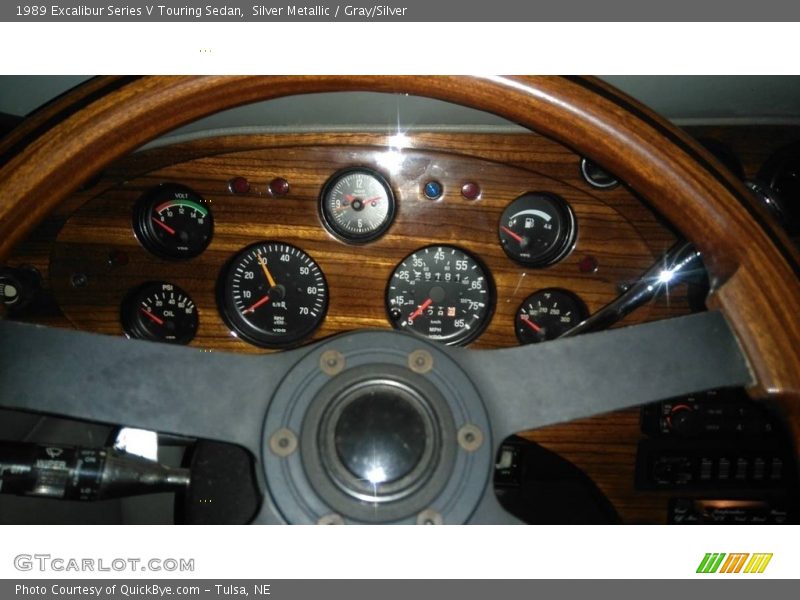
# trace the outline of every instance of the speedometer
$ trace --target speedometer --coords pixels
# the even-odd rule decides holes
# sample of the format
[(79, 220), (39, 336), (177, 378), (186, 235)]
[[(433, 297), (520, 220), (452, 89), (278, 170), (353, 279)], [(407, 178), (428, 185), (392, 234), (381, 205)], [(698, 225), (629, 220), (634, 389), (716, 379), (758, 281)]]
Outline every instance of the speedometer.
[(466, 344), (480, 334), (490, 319), (493, 306), (493, 289), (487, 272), (478, 260), (462, 250), (451, 246), (430, 246), (418, 250), (401, 261), (392, 274), (387, 289), (386, 300), (389, 317), (395, 327), (429, 339), (436, 340), (449, 345)]

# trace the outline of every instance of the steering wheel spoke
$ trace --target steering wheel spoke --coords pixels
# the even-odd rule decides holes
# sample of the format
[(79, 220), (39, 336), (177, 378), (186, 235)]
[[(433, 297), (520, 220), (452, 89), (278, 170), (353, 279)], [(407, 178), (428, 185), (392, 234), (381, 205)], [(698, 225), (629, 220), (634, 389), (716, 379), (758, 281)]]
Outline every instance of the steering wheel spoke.
[(263, 416), (272, 393), (295, 356), (293, 352), (257, 357), (200, 351), (190, 348), (44, 327), (0, 320), (0, 387), (0, 406), (87, 420), (234, 443), (245, 447), (258, 457)]
[(481, 352), (463, 352), (458, 359), (474, 380), (489, 411), (495, 445), (516, 432), (603, 413), (713, 388), (751, 385), (753, 378), (749, 366), (723, 315), (715, 310), (698, 314), (510, 349)]

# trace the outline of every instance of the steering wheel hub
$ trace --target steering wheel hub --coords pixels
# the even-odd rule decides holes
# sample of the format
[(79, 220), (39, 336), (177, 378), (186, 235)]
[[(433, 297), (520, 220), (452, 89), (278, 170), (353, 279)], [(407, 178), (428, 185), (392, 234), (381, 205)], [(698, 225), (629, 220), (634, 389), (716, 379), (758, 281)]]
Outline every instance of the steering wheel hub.
[(382, 502), (408, 493), (435, 461), (439, 439), (439, 432), (423, 396), (414, 389), (392, 379), (377, 379), (361, 383), (346, 391), (329, 409), (320, 431), (328, 473), (347, 492), (355, 497), (376, 502)]
[[(444, 523), (464, 523), (479, 502), (492, 468), (491, 444), (488, 439), (479, 449), (466, 449), (459, 444), (457, 431), (465, 426), (476, 426), (490, 439), (489, 424), (483, 404), (466, 373), (438, 347), (414, 337), (385, 332), (362, 332), (339, 336), (316, 348), (294, 366), (278, 389), (268, 409), (265, 426), (266, 439), (284, 428), (296, 433), (299, 440), (297, 451), (282, 457), (264, 445), (264, 473), (276, 507), (290, 523), (315, 523), (334, 513), (346, 522), (377, 523), (416, 523), (421, 512), (431, 510), (442, 515)], [(422, 347), (432, 356), (437, 368), (423, 375), (410, 369), (408, 357)], [(319, 367), (321, 354), (336, 351), (347, 367), (333, 375)], [(464, 497), (472, 496), (472, 503), (464, 502)]]

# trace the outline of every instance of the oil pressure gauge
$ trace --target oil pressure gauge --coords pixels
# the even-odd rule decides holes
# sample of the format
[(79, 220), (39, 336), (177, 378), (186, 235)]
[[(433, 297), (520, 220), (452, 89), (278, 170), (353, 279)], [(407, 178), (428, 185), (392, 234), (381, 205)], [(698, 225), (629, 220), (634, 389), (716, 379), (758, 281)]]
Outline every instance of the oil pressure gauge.
[(195, 336), (198, 326), (197, 308), (189, 295), (179, 287), (167, 282), (158, 281), (146, 283), (129, 293), (123, 302), (121, 309), (121, 317), (123, 328), (128, 336), (134, 338), (176, 344), (188, 344)]
[(501, 217), (498, 231), (501, 244), (507, 255), (514, 260), (527, 266), (540, 267), (554, 263), (562, 259), (572, 249), (576, 236), (576, 220), (568, 203), (562, 197), (549, 193), (528, 193), (516, 199), (506, 208)]
[(320, 201), (320, 210), (324, 224), (333, 234), (345, 241), (352, 243), (364, 243), (380, 237), (392, 223), (395, 213), (395, 202), (392, 190), (385, 178), (374, 170), (363, 168), (341, 170), (330, 178), (323, 188)]

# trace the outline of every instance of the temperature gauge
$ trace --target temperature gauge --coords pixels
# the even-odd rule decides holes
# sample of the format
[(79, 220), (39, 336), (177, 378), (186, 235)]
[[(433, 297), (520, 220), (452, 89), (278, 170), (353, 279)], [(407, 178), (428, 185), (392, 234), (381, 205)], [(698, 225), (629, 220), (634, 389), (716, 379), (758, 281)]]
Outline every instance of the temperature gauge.
[(195, 257), (202, 253), (210, 243), (213, 231), (213, 216), (207, 203), (201, 196), (189, 188), (178, 184), (166, 183), (151, 189), (138, 200), (134, 209), (133, 222), (134, 231), (141, 244), (148, 250), (158, 256), (171, 259), (183, 259)]
[(564, 290), (551, 288), (538, 291), (527, 297), (518, 310), (515, 319), (515, 329), (517, 337), (522, 344), (536, 343), (557, 338), (565, 332), (588, 317), (588, 310), (579, 297), (572, 293)]
[(499, 236), (502, 247), (508, 256), (519, 263), (529, 266), (545, 266), (559, 261), (572, 249), (576, 236), (576, 222), (573, 212), (565, 200), (555, 194), (545, 193), (528, 193), (513, 201), (502, 214), (499, 226)]
[(166, 282), (149, 282), (131, 292), (122, 304), (121, 317), (123, 328), (130, 337), (176, 344), (188, 344), (195, 336), (198, 326), (197, 308), (187, 293), (177, 286)]

